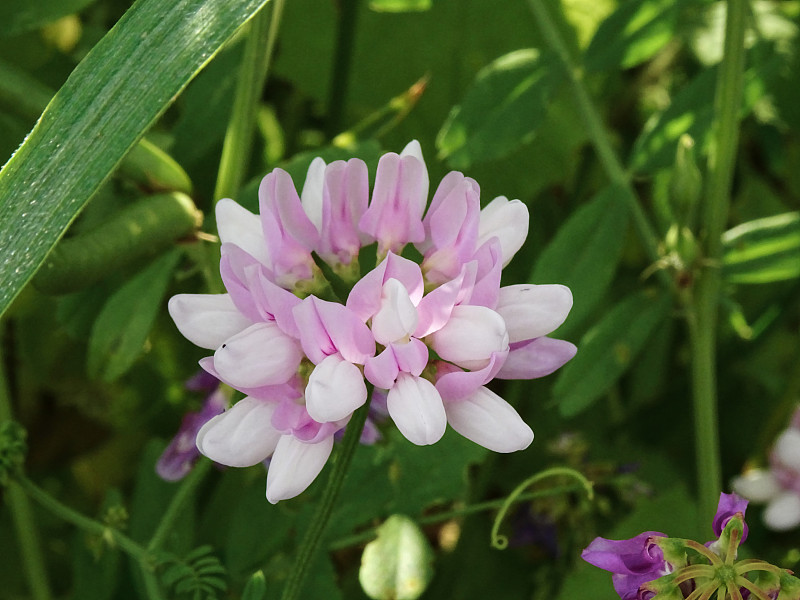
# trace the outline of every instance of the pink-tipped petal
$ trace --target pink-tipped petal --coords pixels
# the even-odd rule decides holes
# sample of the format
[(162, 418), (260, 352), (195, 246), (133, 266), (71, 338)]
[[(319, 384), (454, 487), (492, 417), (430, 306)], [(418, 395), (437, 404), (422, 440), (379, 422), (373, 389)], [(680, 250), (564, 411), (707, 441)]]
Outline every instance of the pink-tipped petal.
[(366, 402), (367, 396), (367, 390), (362, 373), (355, 365), (342, 359), (337, 354), (325, 358), (311, 373), (306, 390), (306, 408), (310, 416), (315, 420), (322, 423), (342, 420)]
[(216, 350), (214, 357), (214, 367), (222, 380), (232, 386), (249, 388), (286, 383), (294, 376), (302, 358), (302, 352), (297, 342), (283, 333), (273, 322), (255, 324), (229, 339)]
[(366, 164), (357, 158), (346, 161), (337, 161), (328, 166), (325, 175), (323, 194), (323, 218), (321, 232), (320, 252), (326, 259), (347, 264), (358, 254), (361, 246), (369, 243), (369, 236), (358, 229), (358, 223), (367, 209), (369, 200), (369, 184)]
[(497, 312), (483, 306), (459, 305), (454, 308), (448, 322), (440, 329), (429, 336), (431, 345), (440, 357), (466, 369), (474, 370), (483, 369), (487, 364), (492, 353), (508, 351), (508, 334), (504, 320)]
[(518, 200), (510, 201), (506, 198), (501, 196), (494, 199), (481, 211), (477, 245), (479, 246), (494, 237), (498, 238), (501, 244), (502, 267), (505, 267), (522, 246), (528, 234), (529, 222), (529, 214), (526, 205)]
[(271, 261), (259, 217), (230, 199), (224, 198), (217, 202), (215, 209), (218, 234), (221, 242), (235, 244), (263, 264), (269, 265)]
[(240, 313), (234, 304), (229, 294), (179, 294), (171, 298), (168, 303), (168, 311), (181, 334), (197, 346), (207, 349), (216, 349), (228, 339), (250, 326), (252, 322)]
[(419, 316), (419, 321), (414, 332), (415, 337), (422, 338), (440, 329), (449, 320), (454, 306), (464, 298), (470, 296), (475, 282), (477, 263), (473, 261), (462, 267), (460, 274), (454, 279), (436, 288), (424, 296), (417, 306), (417, 312)]
[(452, 428), (463, 436), (492, 451), (504, 453), (513, 452), (527, 448), (533, 440), (533, 433), (529, 426), (524, 422), (514, 408), (499, 396), (484, 386), (471, 395), (461, 400), (444, 403), (448, 421)]
[(270, 424), (276, 404), (249, 397), (245, 397), (227, 411), (211, 419), (199, 430), (196, 440), (197, 448), (206, 456), (217, 463), (234, 467), (245, 467), (255, 465), (269, 457), (275, 449), (280, 435)]
[(407, 343), (397, 343), (391, 345), (399, 370), (403, 372), (409, 373), (415, 376), (419, 376), (427, 365), (429, 357), (429, 351), (427, 346), (421, 340), (412, 337)]
[(407, 341), (416, 328), (418, 320), (417, 310), (411, 300), (407, 291), (401, 282), (395, 279), (389, 279), (383, 286), (380, 309), (372, 318), (372, 333), (376, 341), (384, 346), (397, 341)]
[(510, 343), (542, 337), (557, 329), (565, 320), (572, 306), (572, 293), (566, 286), (554, 284), (548, 285), (520, 284), (500, 288), (498, 303), (495, 309), (505, 320), (509, 333)]
[(462, 399), (468, 396), (493, 379), (502, 366), (507, 356), (508, 351), (492, 354), (487, 365), (481, 369), (470, 371), (465, 371), (454, 365), (438, 361), (437, 366), (437, 374), (436, 387), (443, 399), (449, 401)]
[(503, 379), (532, 379), (546, 376), (552, 373), (574, 357), (577, 351), (576, 346), (570, 342), (546, 337), (536, 338), (536, 339), (511, 345), (509, 354), (501, 369), (497, 372), (497, 377)]
[(424, 293), (424, 280), (419, 265), (407, 259), (390, 252), (385, 259), (356, 283), (348, 296), (346, 306), (351, 310), (363, 321), (365, 322), (378, 312), (381, 307), (383, 288), (384, 284), (390, 279), (397, 279), (407, 291), (413, 305), (416, 306), (422, 298)]
[(365, 363), (364, 374), (365, 378), (377, 388), (382, 389), (388, 389), (392, 387), (399, 373), (399, 367), (393, 350), (393, 346), (389, 344), (381, 353), (374, 357), (368, 358)]
[(474, 259), (477, 263), (477, 272), (474, 286), (468, 300), (470, 304), (479, 305), (494, 309), (498, 303), (502, 267), (501, 256), (502, 258), (501, 243), (497, 238), (492, 238), (477, 249)]
[(423, 241), (425, 235), (422, 218), (427, 200), (428, 177), (425, 165), (413, 155), (400, 156), (393, 153), (382, 155), (378, 165), (372, 197), (369, 207), (359, 221), (359, 228), (373, 239), (378, 241), (379, 254), (385, 254), (389, 251), (399, 252), (406, 243)]
[(281, 436), (270, 463), (267, 477), (266, 496), (268, 501), (273, 504), (283, 500), (295, 497), (304, 491), (316, 478), (322, 470), (330, 455), (333, 445), (333, 437), (329, 436), (316, 443), (304, 443), (291, 436)]
[(375, 353), (375, 341), (369, 329), (354, 312), (340, 304), (321, 300), (310, 295), (293, 309), (293, 315), (300, 332), (300, 338), (303, 349), (310, 360), (315, 364), (319, 364), (325, 357), (339, 352), (346, 361), (361, 364)]
[(441, 397), (435, 387), (427, 380), (402, 372), (398, 377), (396, 383), (389, 391), (387, 397), (387, 407), (390, 415), (400, 431), (408, 440), (417, 445), (430, 445), (440, 440), (445, 431), (447, 420)]

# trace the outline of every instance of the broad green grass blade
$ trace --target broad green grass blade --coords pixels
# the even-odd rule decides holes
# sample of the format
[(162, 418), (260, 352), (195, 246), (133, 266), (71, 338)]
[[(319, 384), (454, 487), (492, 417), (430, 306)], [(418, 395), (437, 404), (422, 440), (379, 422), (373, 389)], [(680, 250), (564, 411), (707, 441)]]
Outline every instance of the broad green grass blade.
[(743, 284), (767, 283), (792, 279), (800, 276), (800, 212), (791, 212), (744, 223), (724, 233), (723, 277), (727, 282)]
[(83, 60), (53, 99), (30, 135), (0, 173), (0, 315), (4, 312), (87, 201), (114, 169), (125, 154), (195, 75), (234, 32), (268, 0), (181, 0), (175, 3), (156, 0), (139, 0)]

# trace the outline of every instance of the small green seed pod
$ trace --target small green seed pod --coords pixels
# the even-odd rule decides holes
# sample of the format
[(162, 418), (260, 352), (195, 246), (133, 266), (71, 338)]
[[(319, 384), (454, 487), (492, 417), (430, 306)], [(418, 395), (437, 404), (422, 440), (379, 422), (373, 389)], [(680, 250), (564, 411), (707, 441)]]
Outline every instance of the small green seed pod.
[(675, 162), (670, 182), (669, 193), (671, 207), (679, 225), (687, 227), (693, 231), (695, 227), (697, 208), (702, 192), (703, 181), (701, 172), (697, 165), (693, 139), (685, 133), (679, 140)]
[(121, 163), (119, 168), (121, 173), (146, 188), (157, 191), (177, 191), (189, 194), (192, 190), (192, 183), (189, 177), (183, 169), (172, 157), (150, 142), (143, 138), (129, 152)]
[(175, 192), (146, 197), (127, 207), (97, 228), (85, 233), (60, 241), (47, 258), (33, 280), (34, 286), (42, 292), (55, 295), (69, 293), (82, 289), (98, 281), (107, 275), (137, 260), (158, 254), (177, 240), (190, 234), (198, 228), (202, 221), (202, 214), (187, 195)]

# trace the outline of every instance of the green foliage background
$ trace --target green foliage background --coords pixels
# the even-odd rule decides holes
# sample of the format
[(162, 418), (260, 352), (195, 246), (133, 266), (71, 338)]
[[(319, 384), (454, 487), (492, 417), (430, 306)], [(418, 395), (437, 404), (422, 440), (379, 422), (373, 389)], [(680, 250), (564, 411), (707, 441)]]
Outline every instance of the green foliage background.
[[(654, 262), (636, 232), (624, 191), (604, 172), (563, 67), (525, 2), (373, 0), (287, 0), (272, 67), (259, 102), (253, 145), (237, 200), (255, 210), (258, 181), (275, 166), (286, 168), (300, 185), (311, 157), (362, 157), (373, 170), (382, 151), (399, 151), (411, 138), (420, 140), (434, 186), (452, 168), (478, 180), (484, 203), (499, 195), (523, 199), (532, 214), (528, 242), (504, 273), (504, 283), (565, 283), (574, 291), (574, 313), (555, 335), (578, 344), (579, 354), (569, 366), (542, 380), (497, 385), (537, 433), (533, 446), (512, 456), (494, 455), (450, 432), (435, 447), (415, 448), (387, 424), (379, 445), (359, 447), (337, 508), (304, 593), (307, 598), (364, 598), (357, 576), (362, 549), (385, 519), (396, 513), (416, 519), (432, 549), (432, 579), (422, 598), (615, 598), (608, 576), (579, 561), (579, 551), (596, 535), (626, 538), (648, 529), (704, 540), (711, 537), (710, 517), (698, 511), (687, 336), (677, 295), (691, 288), (699, 270), (713, 268), (723, 272), (717, 366), (723, 478), (726, 482), (748, 462), (763, 463), (770, 444), (800, 400), (800, 106), (799, 1), (750, 1), (742, 120), (723, 264), (705, 264), (679, 228), (686, 225), (698, 239), (704, 225), (676, 200), (676, 157), (681, 136), (691, 135), (697, 167), (705, 176), (713, 128), (715, 77), (722, 54), (725, 2), (702, 0), (562, 0), (545, 4), (659, 240), (660, 259)], [(183, 388), (202, 354), (178, 334), (163, 308), (169, 294), (214, 290), (218, 247), (193, 231), (199, 212), (205, 216), (201, 231), (214, 234), (214, 190), (245, 37), (240, 27), (265, 4), (259, 0), (70, 0), (5, 0), (0, 7), (0, 163), (8, 161), (0, 174), (0, 312), (7, 387), (15, 417), (28, 430), (27, 476), (80, 513), (102, 518), (125, 507), (124, 532), (146, 545), (178, 488), (157, 478), (153, 464), (185, 414), (203, 400)], [(173, 524), (162, 547), (172, 557), (159, 572), (172, 597), (277, 598), (324, 481), (297, 498), (272, 507), (264, 499), (264, 469), (210, 470)], [(95, 600), (148, 598), (135, 562), (107, 542), (80, 531), (33, 506), (54, 597)], [(468, 507), (507, 496), (526, 476), (552, 465), (573, 466), (597, 484), (591, 503), (576, 489), (525, 501), (504, 526), (513, 546), (502, 553), (489, 547), (492, 512)], [(194, 204), (167, 222), (156, 220), (141, 237), (105, 244), (102, 231), (127, 210), (164, 192), (188, 194)], [(5, 598), (30, 597), (6, 493), (0, 512), (0, 581)], [(800, 559), (796, 534), (777, 535), (761, 527), (756, 508), (749, 511), (751, 553), (792, 568)], [(53, 247), (93, 277), (45, 295), (47, 272)]]

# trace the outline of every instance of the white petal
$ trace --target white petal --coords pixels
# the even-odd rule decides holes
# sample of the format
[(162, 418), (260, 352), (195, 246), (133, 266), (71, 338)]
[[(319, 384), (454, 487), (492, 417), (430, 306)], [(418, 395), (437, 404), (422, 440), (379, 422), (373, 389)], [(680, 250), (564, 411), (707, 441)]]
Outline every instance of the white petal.
[(294, 497), (301, 493), (311, 484), (321, 471), (330, 455), (333, 445), (333, 435), (319, 442), (310, 444), (302, 442), (290, 435), (283, 435), (278, 443), (270, 464), (267, 477), (266, 496), (269, 502), (274, 504), (281, 500)]
[(197, 434), (196, 443), (200, 452), (214, 461), (224, 465), (235, 467), (245, 467), (254, 465), (266, 459), (275, 449), (281, 434), (272, 427), (271, 420), (276, 404), (246, 397), (225, 412), (216, 416), (206, 423)]
[(445, 403), (448, 422), (455, 431), (478, 444), (496, 452), (509, 453), (527, 448), (533, 440), (534, 435), (531, 429), (521, 418), (514, 408), (499, 396), (485, 387), (481, 387), (478, 391), (464, 399)]
[(231, 199), (223, 198), (217, 202), (215, 209), (218, 233), (222, 243), (232, 243), (247, 252), (263, 264), (270, 266), (271, 262), (259, 216), (252, 213)]
[(249, 388), (286, 383), (295, 373), (303, 356), (298, 342), (284, 334), (273, 322), (254, 324), (228, 340), (218, 348), (214, 355), (214, 367), (223, 381), (235, 387)]
[(396, 279), (390, 278), (384, 285), (382, 290), (381, 307), (372, 319), (372, 332), (376, 341), (381, 344), (387, 345), (393, 342), (406, 341), (416, 328), (418, 321), (418, 313), (410, 298), (409, 294), (404, 285)]
[(339, 355), (332, 355), (327, 357), (317, 365), (310, 375), (305, 393), (306, 401), (306, 408), (310, 416), (318, 422), (322, 423), (342, 420), (366, 402), (367, 396), (367, 390), (362, 373), (355, 365), (342, 359)]
[(208, 349), (215, 349), (228, 339), (250, 326), (252, 322), (241, 314), (236, 308), (229, 294), (179, 294), (170, 299), (168, 305), (168, 311), (182, 335), (197, 346)]
[(452, 362), (466, 369), (477, 370), (486, 366), (493, 352), (500, 352), (508, 349), (509, 339), (505, 321), (498, 313), (484, 306), (459, 305), (454, 308), (448, 321), (441, 329), (428, 336), (434, 349), (442, 359)]
[(423, 175), (424, 183), (423, 187), (425, 202), (427, 202), (429, 187), (429, 178), (425, 161), (422, 152), (420, 143), (416, 140), (412, 140), (403, 149), (400, 154), (401, 157), (406, 156), (413, 156), (419, 160), (423, 167), (422, 171)]
[(503, 266), (504, 268), (522, 246), (528, 234), (529, 222), (529, 214), (526, 205), (519, 200), (509, 201), (506, 197), (500, 196), (491, 201), (480, 213), (478, 240), (476, 246), (478, 248), (491, 238), (496, 236), (500, 240)]
[(447, 420), (441, 397), (432, 383), (425, 379), (413, 376), (407, 373), (400, 373), (394, 386), (389, 391), (387, 397), (387, 407), (390, 415), (400, 431), (408, 440), (417, 445), (428, 445), (437, 442), (445, 432)]
[(510, 343), (533, 339), (547, 335), (560, 326), (566, 318), (573, 304), (572, 292), (566, 286), (554, 284), (546, 285), (520, 284), (500, 288), (498, 304), (495, 310), (505, 319), (508, 330)]
[(800, 432), (796, 429), (790, 428), (781, 433), (775, 443), (773, 449), (773, 453), (780, 463), (792, 469), (800, 472)]
[(778, 495), (782, 489), (778, 482), (770, 470), (762, 469), (752, 469), (740, 476), (735, 477), (732, 481), (732, 487), (733, 491), (745, 498), (754, 502), (766, 502)]
[(768, 528), (777, 531), (786, 531), (794, 528), (800, 525), (800, 497), (796, 492), (786, 491), (778, 496), (768, 504), (764, 512), (763, 517), (764, 522)]
[(321, 157), (316, 157), (309, 166), (306, 178), (301, 195), (301, 203), (304, 210), (310, 221), (314, 224), (318, 231), (322, 231), (323, 211), (323, 189), (325, 177), (326, 163)]

